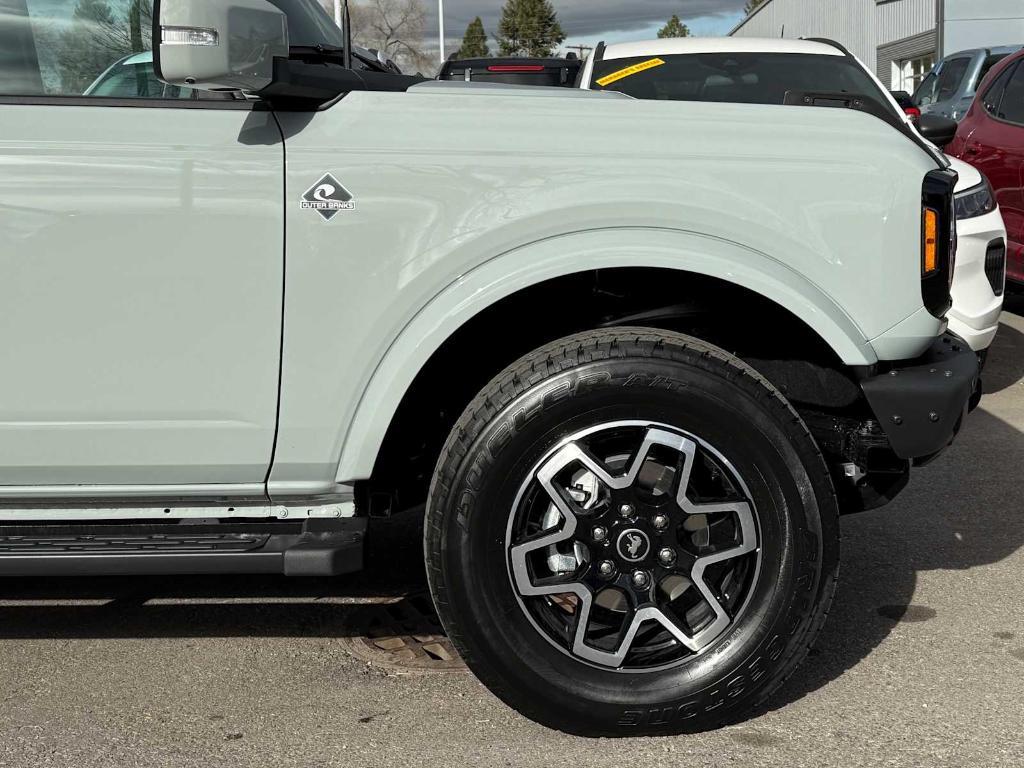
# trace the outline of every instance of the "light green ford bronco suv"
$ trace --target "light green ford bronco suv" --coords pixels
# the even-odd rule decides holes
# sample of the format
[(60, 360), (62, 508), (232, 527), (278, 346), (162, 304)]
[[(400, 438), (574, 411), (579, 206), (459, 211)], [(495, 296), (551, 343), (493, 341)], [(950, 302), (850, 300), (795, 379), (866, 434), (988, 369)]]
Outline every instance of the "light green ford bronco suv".
[[(826, 617), (838, 574), (838, 515), (882, 505), (905, 485), (911, 467), (946, 449), (980, 392), (977, 358), (945, 330), (956, 241), (952, 199), (955, 176), (934, 148), (863, 101), (800, 93), (785, 106), (635, 101), (615, 94), (426, 82), (348, 58), (342, 35), (313, 0), (162, 0), (2, 0), (0, 21), (0, 575), (262, 573), (329, 576), (361, 568), (367, 518), (426, 504), (426, 564), (437, 610), (468, 665), (493, 692), (531, 718), (572, 733), (620, 735), (706, 729), (739, 717), (769, 697), (802, 659)], [(90, 86), (114, 65), (140, 68), (117, 95)]]

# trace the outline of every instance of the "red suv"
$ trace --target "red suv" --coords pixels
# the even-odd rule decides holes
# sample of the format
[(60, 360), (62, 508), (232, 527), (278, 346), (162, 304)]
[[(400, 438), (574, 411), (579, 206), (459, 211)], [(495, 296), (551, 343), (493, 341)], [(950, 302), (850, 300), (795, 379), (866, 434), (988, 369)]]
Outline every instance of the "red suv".
[(1018, 287), (1024, 287), (1024, 50), (1004, 60), (994, 67), (979, 88), (978, 95), (959, 127), (956, 137), (945, 151), (973, 165), (988, 178), (995, 191), (1008, 233), (1007, 279), (1016, 283)]

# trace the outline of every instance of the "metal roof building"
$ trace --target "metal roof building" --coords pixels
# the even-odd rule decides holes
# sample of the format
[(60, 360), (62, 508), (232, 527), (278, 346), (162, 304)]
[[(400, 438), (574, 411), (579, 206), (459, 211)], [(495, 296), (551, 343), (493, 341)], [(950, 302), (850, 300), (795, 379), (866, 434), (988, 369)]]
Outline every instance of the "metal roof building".
[(894, 89), (913, 91), (942, 55), (970, 48), (1024, 43), (1024, 0), (765, 0), (759, 7), (729, 34), (746, 37), (826, 37), (841, 43), (876, 72), (883, 83)]

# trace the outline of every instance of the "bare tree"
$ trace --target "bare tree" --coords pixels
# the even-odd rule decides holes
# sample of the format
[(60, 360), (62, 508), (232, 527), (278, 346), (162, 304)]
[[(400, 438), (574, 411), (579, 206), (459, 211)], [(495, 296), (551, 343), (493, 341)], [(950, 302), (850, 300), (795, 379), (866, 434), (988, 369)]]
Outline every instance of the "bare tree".
[(386, 56), (394, 60), (406, 71), (426, 70), (433, 66), (430, 57), (425, 54), (422, 47), (426, 12), (422, 0), (366, 0), (358, 4), (352, 3), (350, 7), (354, 40), (357, 44), (380, 51)]
[[(152, 0), (133, 0), (126, 10), (119, 8), (115, 11), (107, 0), (78, 0), (69, 23), (58, 26), (53, 24), (37, 33), (37, 44), (46, 39), (45, 47), (55, 52), (56, 67), (60, 77), (59, 91), (63, 93), (80, 93), (108, 67), (129, 54), (142, 52), (151, 48), (152, 22)], [(146, 95), (146, 78), (139, 71), (139, 94)]]

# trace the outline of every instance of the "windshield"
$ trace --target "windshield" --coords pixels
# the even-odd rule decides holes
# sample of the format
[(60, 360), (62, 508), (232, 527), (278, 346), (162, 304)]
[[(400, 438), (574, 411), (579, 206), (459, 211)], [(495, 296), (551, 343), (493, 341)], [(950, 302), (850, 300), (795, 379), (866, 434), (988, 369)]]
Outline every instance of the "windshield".
[(268, 0), (287, 15), (289, 39), (290, 46), (314, 46), (321, 45), (333, 47), (344, 47), (344, 37), (340, 29), (316, 0)]
[(639, 57), (596, 62), (591, 87), (596, 90), (617, 91), (641, 99), (743, 103), (784, 105), (787, 92), (848, 93), (869, 97), (887, 106), (889, 102), (869, 75), (853, 60), (844, 56), (766, 53), (711, 53)]

